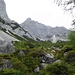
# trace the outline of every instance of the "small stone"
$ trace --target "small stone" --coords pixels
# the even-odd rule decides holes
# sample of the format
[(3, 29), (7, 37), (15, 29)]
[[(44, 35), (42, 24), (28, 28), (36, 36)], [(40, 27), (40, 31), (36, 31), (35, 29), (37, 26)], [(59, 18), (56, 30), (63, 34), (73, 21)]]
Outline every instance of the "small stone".
[(34, 69), (34, 73), (35, 71), (36, 73), (40, 71), (40, 68), (38, 67)]

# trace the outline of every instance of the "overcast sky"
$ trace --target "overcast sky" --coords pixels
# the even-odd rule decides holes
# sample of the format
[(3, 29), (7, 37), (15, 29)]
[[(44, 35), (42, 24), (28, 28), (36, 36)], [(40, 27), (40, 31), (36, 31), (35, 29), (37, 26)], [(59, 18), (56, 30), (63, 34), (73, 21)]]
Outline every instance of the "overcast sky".
[(21, 23), (25, 21), (26, 19), (30, 17), (31, 19), (39, 22), (44, 24), (48, 26), (48, 25), (53, 27), (58, 26), (63, 26), (67, 28), (70, 28), (71, 26), (72, 20), (72, 16), (68, 13), (66, 12), (65, 14), (62, 8), (57, 6), (54, 2), (53, 4), (53, 0), (4, 0), (6, 4), (6, 8), (9, 18), (16, 21), (16, 22)]

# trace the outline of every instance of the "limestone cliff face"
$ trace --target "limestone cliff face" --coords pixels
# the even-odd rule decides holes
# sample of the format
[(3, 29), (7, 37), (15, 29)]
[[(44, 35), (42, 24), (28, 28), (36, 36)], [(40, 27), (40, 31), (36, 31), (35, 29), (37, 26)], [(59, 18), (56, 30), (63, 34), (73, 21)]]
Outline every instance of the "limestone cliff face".
[(4, 19), (5, 21), (10, 22), (10, 18), (9, 20), (6, 10), (6, 5), (4, 1), (5, 0), (0, 0), (0, 17)]

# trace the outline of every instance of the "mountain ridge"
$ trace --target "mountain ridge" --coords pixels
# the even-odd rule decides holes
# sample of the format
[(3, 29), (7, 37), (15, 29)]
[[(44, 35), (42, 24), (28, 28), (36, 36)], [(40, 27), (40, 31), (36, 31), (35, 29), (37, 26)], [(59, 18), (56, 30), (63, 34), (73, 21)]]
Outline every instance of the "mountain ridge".
[(33, 20), (31, 18), (27, 18), (27, 20), (21, 24), (19, 24), (13, 20), (9, 19), (9, 18), (6, 11), (6, 6), (4, 0), (0, 0), (1, 5), (0, 6), (0, 15), (1, 13), (0, 18), (0, 29), (6, 33), (8, 34), (12, 34), (9, 36), (13, 35), (11, 36), (16, 38), (17, 37), (15, 36), (20, 37), (26, 40), (27, 40), (27, 37), (32, 39), (35, 40), (38, 38), (39, 39), (44, 41), (47, 40), (51, 40), (51, 37), (54, 35), (58, 36), (56, 35), (58, 35), (62, 36), (67, 34), (68, 31), (69, 30), (63, 27), (56, 27), (54, 28), (50, 26), (47, 26), (43, 24)]
[(47, 26), (43, 24), (33, 20), (31, 18), (27, 18), (22, 24), (19, 25), (25, 29), (25, 30), (29, 31), (29, 32), (32, 36), (37, 38), (46, 40), (50, 40), (51, 39), (46, 36), (60, 35), (63, 34), (61, 35), (66, 35), (67, 34), (69, 30), (64, 27), (60, 27), (56, 26), (56, 27)]

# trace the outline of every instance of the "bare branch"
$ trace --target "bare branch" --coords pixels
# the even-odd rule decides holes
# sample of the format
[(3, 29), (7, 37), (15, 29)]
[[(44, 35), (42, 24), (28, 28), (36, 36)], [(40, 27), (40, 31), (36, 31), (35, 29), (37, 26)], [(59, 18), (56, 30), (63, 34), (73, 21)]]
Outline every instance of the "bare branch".
[(62, 6), (63, 7), (65, 11), (68, 11), (72, 13), (75, 7), (75, 0), (56, 0), (54, 1), (58, 6)]

